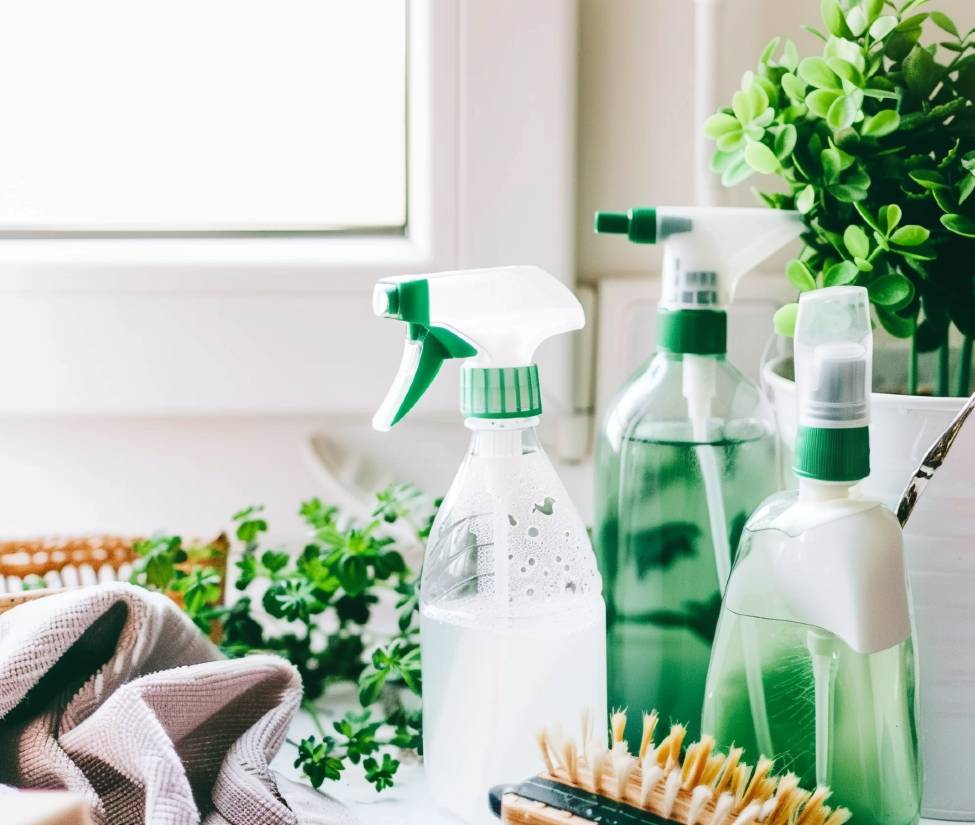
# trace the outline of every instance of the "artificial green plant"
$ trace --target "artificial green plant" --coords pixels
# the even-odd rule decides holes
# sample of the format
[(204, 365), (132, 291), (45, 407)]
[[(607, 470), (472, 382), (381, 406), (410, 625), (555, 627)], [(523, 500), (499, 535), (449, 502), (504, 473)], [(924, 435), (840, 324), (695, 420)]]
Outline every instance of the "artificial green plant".
[[(787, 191), (758, 193), (771, 208), (798, 209), (807, 224), (801, 255), (787, 265), (787, 276), (799, 291), (849, 283), (867, 287), (877, 323), (894, 336), (911, 340), (907, 391), (918, 393), (918, 352), (937, 352), (936, 395), (967, 395), (971, 389), (972, 342), (975, 337), (975, 66), (975, 28), (964, 33), (946, 13), (924, 9), (929, 0), (821, 0), (824, 31), (809, 27), (805, 29), (823, 42), (822, 55), (801, 58), (794, 42), (775, 39), (764, 49), (756, 72), (746, 72), (731, 104), (708, 119), (704, 130), (717, 143), (711, 166), (726, 186), (734, 186), (756, 173), (779, 176)], [(780, 333), (791, 335), (796, 315), (795, 303), (780, 309), (775, 322)], [(960, 333), (962, 343), (955, 360), (954, 382), (950, 382), (951, 328)]]

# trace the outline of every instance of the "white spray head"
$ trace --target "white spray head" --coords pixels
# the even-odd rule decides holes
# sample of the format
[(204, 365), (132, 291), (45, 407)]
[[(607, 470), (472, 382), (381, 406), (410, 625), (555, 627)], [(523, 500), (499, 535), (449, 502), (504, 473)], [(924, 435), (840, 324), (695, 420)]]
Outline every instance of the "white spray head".
[(378, 315), (407, 323), (407, 338), (399, 371), (372, 424), (377, 430), (388, 430), (406, 415), (434, 380), (444, 360), (455, 358), (466, 359), (462, 373), (462, 411), (466, 416), (493, 418), (529, 417), (540, 413), (541, 407), (537, 370), (532, 359), (540, 343), (554, 335), (582, 328), (585, 322), (582, 306), (570, 290), (555, 277), (535, 266), (512, 266), (495, 268), (452, 271), (423, 275), (390, 277), (378, 281), (373, 292), (373, 311)]
[(794, 343), (799, 422), (801, 426), (834, 429), (865, 427), (869, 422), (869, 405), (872, 369), (872, 336), (867, 289), (860, 287), (830, 287), (801, 294)]
[(596, 213), (596, 233), (626, 234), (635, 243), (664, 244), (663, 282), (660, 306), (666, 309), (720, 309), (732, 300), (736, 286), (742, 276), (801, 234), (805, 227), (797, 211), (753, 208), (645, 207), (632, 209), (627, 213), (601, 212)]

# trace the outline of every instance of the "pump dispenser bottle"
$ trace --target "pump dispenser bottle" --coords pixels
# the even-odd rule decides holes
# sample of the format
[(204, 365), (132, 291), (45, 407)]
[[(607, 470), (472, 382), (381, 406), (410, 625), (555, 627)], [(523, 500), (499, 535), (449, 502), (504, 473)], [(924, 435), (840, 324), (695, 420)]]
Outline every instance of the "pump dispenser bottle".
[(921, 789), (915, 703), (915, 675), (901, 530), (896, 517), (880, 503), (858, 497), (854, 486), (869, 474), (868, 431), (872, 344), (867, 291), (860, 287), (833, 287), (801, 295), (795, 342), (799, 422), (794, 469), (799, 481), (799, 490), (773, 495), (749, 518), (725, 595), (708, 676), (703, 724), (721, 746), (743, 746), (746, 761), (766, 755), (797, 774), (802, 785), (830, 786), (833, 801), (850, 809), (856, 822), (910, 825), (919, 821)]
[(429, 790), (438, 803), (467, 821), (491, 821), (486, 800), (489, 787), (537, 772), (536, 729), (554, 724), (574, 731), (583, 712), (589, 711), (597, 729), (606, 716), (605, 657), (605, 612), (600, 579), (586, 529), (534, 433), (542, 409), (534, 350), (546, 338), (584, 326), (582, 306), (563, 284), (537, 267), (509, 267), (382, 280), (375, 288), (375, 312), (408, 323), (408, 340), (399, 374), (373, 425), (386, 430), (405, 415), (433, 380), (443, 360), (461, 357), (461, 410), (472, 436), (470, 447), (433, 524), (424, 559), (420, 592), (424, 758)]
[[(741, 275), (799, 235), (804, 227), (796, 212), (762, 209), (706, 209), (661, 207), (632, 209), (629, 213), (596, 213), (596, 232), (626, 234), (631, 242), (664, 245), (661, 298), (657, 318), (657, 352), (618, 392), (605, 414), (597, 444), (594, 541), (607, 595), (609, 699), (612, 707), (657, 708), (663, 721), (688, 724), (690, 738), (697, 737), (709, 658), (723, 588), (731, 568), (732, 552), (748, 514), (769, 494), (780, 488), (772, 413), (759, 390), (726, 359), (726, 302)], [(632, 722), (628, 737), (635, 748), (639, 743), (640, 730)]]

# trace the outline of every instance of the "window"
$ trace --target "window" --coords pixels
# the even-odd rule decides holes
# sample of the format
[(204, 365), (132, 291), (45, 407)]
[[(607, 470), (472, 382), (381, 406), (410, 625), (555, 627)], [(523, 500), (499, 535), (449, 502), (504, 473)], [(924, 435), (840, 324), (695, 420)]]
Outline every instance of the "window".
[(407, 198), (406, 71), (407, 16), (405, 0), (169, 0), (151, 3), (128, 0), (0, 0), (0, 230), (9, 234), (136, 233), (405, 231)]

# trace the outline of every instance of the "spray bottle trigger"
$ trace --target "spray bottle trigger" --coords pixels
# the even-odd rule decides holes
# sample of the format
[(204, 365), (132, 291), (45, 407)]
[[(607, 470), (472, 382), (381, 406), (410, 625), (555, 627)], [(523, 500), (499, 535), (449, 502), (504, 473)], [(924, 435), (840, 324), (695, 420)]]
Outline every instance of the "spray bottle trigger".
[(388, 431), (413, 408), (435, 379), (444, 361), (453, 358), (468, 358), (477, 354), (476, 348), (449, 331), (434, 327), (428, 328), (418, 324), (410, 324), (407, 339), (399, 368), (388, 393), (372, 420), (373, 427), (380, 431)]

